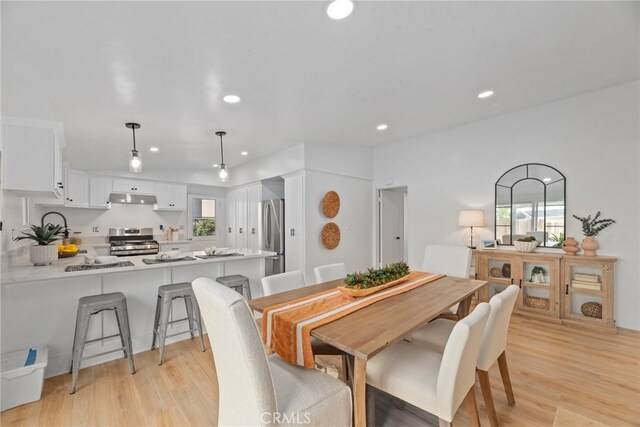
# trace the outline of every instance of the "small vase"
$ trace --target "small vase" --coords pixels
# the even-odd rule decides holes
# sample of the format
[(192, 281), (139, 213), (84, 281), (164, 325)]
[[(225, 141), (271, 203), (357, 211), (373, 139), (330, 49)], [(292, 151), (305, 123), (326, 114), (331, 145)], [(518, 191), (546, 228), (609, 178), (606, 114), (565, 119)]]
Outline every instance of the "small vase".
[(580, 249), (578, 246), (578, 242), (572, 237), (568, 237), (563, 241), (562, 246), (562, 248), (564, 252), (568, 255), (575, 255)]
[(585, 237), (582, 242), (581, 246), (584, 252), (584, 256), (596, 256), (596, 250), (598, 249), (599, 245), (598, 243), (593, 236), (585, 236)]
[(30, 261), (36, 266), (50, 265), (54, 261), (58, 260), (58, 254), (57, 245), (52, 244), (50, 245), (35, 245), (31, 246), (30, 251)]

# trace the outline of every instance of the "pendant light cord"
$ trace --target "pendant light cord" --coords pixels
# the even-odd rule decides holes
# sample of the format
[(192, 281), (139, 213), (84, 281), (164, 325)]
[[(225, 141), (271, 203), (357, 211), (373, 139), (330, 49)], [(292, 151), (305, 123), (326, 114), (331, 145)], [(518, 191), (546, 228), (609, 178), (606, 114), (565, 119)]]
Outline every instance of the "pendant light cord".
[(223, 144), (223, 137), (221, 133), (220, 137), (221, 149), (221, 164), (224, 165), (224, 161)]
[(136, 147), (135, 132), (135, 126), (132, 127), (133, 137), (133, 151), (137, 151)]

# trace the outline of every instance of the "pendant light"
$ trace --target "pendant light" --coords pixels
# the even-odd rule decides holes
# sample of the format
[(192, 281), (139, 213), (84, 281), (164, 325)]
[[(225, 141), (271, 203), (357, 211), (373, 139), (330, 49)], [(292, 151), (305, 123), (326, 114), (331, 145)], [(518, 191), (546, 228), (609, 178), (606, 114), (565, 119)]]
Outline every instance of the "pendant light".
[(141, 173), (142, 169), (142, 162), (139, 153), (136, 148), (135, 130), (140, 128), (142, 126), (139, 124), (130, 122), (125, 124), (126, 127), (132, 129), (133, 135), (133, 149), (130, 154), (129, 165), (130, 172), (135, 173)]
[(221, 157), (221, 162), (219, 166), (219, 175), (220, 181), (224, 182), (227, 181), (228, 175), (224, 161), (223, 144), (223, 138), (226, 134), (226, 132), (224, 131), (219, 131), (215, 132), (215, 134), (220, 137)]

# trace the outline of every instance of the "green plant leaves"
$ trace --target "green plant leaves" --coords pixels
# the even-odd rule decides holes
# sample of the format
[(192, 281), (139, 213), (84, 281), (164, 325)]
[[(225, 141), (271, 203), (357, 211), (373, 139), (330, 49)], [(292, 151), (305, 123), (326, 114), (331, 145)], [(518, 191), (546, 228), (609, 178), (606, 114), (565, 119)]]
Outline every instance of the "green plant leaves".
[(405, 276), (410, 272), (409, 266), (405, 262), (402, 261), (390, 264), (380, 269), (369, 268), (366, 272), (357, 272), (350, 274), (348, 274), (344, 281), (347, 287), (355, 289), (365, 289), (386, 284)]
[(23, 236), (14, 237), (14, 241), (18, 241), (26, 239), (28, 240), (32, 240), (38, 243), (38, 245), (48, 245), (53, 242), (57, 240), (59, 235), (63, 233), (63, 226), (59, 225), (55, 225), (48, 223), (43, 227), (35, 225), (30, 226), (31, 233), (22, 231)]

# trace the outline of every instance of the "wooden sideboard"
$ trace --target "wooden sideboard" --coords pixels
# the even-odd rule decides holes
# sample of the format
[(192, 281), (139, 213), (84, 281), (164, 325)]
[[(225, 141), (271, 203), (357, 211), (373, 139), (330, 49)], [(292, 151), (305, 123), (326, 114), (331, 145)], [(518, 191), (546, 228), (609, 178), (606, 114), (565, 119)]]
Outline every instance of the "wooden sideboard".
[(490, 282), (479, 294), (480, 300), (487, 301), (494, 295), (512, 284), (520, 286), (520, 293), (514, 309), (515, 313), (531, 318), (576, 326), (594, 328), (610, 332), (616, 332), (613, 308), (614, 265), (618, 258), (604, 256), (588, 257), (580, 255), (568, 255), (560, 253), (534, 252), (530, 253), (502, 250), (474, 250), (476, 278)]

